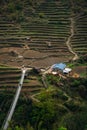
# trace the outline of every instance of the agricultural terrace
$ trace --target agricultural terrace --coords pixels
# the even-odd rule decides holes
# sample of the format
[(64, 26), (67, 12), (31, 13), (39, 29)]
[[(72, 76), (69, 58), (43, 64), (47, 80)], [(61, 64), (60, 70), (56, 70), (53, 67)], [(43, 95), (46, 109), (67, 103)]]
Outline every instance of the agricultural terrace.
[(71, 23), (70, 19), (71, 15), (70, 2), (66, 1), (65, 2), (61, 1), (58, 2), (54, 0), (55, 1), (47, 1), (49, 0), (45, 1), (35, 8), (35, 12), (33, 13), (32, 14), (28, 6), (28, 3), (24, 4), (24, 15), (26, 18), (25, 20), (21, 20), (21, 22), (17, 23), (13, 20), (10, 19), (11, 15), (9, 13), (7, 18), (4, 13), (2, 13), (0, 21), (0, 59), (1, 63), (15, 66), (28, 65), (39, 67), (46, 67), (53, 64), (57, 62), (66, 61), (72, 59), (72, 54), (69, 50), (66, 44), (66, 42), (68, 38), (71, 34), (70, 29)]

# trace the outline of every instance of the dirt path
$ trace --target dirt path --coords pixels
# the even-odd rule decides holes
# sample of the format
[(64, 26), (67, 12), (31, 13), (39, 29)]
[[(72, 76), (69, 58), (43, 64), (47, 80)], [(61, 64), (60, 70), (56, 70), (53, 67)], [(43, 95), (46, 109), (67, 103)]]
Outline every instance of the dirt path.
[(41, 93), (37, 93), (30, 96), (30, 97), (32, 100), (37, 102), (37, 103), (41, 101), (35, 97)]
[(74, 56), (72, 59), (73, 61), (78, 59), (79, 57), (78, 56), (73, 50), (71, 46), (71, 42), (70, 44), (71, 39), (74, 35), (74, 19), (72, 18), (70, 18), (71, 23), (71, 27), (70, 32), (71, 34), (68, 38), (66, 42), (66, 44), (69, 50)]

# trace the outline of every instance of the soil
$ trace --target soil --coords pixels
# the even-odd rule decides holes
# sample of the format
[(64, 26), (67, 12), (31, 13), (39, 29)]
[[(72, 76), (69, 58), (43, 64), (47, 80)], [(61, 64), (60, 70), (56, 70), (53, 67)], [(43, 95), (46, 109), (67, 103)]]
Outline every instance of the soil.
[(87, 71), (87, 66), (78, 66), (74, 68), (73, 71), (79, 74), (84, 73), (86, 73)]
[[(39, 67), (39, 68), (42, 67), (46, 67), (50, 66), (55, 63), (68, 61), (69, 60), (71, 59), (71, 56), (69, 52), (54, 52), (56, 53), (48, 52), (41, 52), (33, 50), (22, 48), (24, 47), (2, 47), (4, 48), (0, 48), (0, 63), (3, 64), (12, 66), (16, 67), (20, 67), (24, 65), (26, 66)], [(13, 56), (15, 55), (11, 55), (11, 52), (17, 53), (17, 55)]]

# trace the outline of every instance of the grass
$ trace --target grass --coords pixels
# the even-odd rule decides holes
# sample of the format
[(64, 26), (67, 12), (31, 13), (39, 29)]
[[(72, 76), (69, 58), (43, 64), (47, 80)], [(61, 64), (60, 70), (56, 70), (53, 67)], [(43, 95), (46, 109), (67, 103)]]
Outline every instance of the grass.
[(72, 68), (76, 67), (75, 66), (74, 63), (69, 63), (68, 62), (67, 67)]
[(24, 82), (25, 83), (29, 83), (30, 82), (29, 79), (25, 79)]

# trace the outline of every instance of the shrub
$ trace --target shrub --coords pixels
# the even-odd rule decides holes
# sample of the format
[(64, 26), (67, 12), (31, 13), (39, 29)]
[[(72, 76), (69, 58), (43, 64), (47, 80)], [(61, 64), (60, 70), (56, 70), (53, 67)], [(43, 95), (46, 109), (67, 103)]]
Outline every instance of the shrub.
[(39, 13), (39, 17), (41, 18), (45, 18), (45, 17), (44, 13)]
[(85, 111), (83, 112), (81, 112), (72, 114), (68, 114), (63, 121), (65, 127), (69, 130), (86, 130), (87, 120), (87, 112)]
[(10, 13), (16, 12), (15, 11), (15, 7), (14, 2), (10, 2), (10, 4), (9, 2), (7, 8)]
[(77, 87), (81, 84), (80, 80), (76, 79), (72, 81), (74, 82), (71, 83), (71, 87)]
[(80, 85), (78, 89), (79, 89), (79, 93), (82, 98), (87, 98), (87, 91), (84, 85)]
[(15, 6), (16, 10), (22, 10), (23, 7), (21, 6), (23, 6), (22, 3), (23, 2), (17, 2), (17, 4)]
[(70, 102), (65, 102), (64, 105), (69, 109), (74, 112), (79, 110), (80, 108), (79, 103), (72, 100), (68, 101)]

